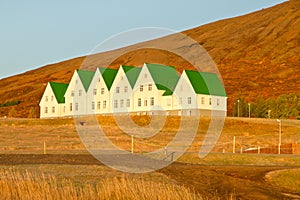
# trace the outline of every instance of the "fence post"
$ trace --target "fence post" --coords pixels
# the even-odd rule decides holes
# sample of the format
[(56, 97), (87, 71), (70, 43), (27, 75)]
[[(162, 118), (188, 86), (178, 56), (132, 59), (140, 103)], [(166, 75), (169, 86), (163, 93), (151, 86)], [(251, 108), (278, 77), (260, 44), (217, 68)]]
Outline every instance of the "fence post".
[(171, 162), (173, 162), (175, 152), (172, 152), (171, 155)]
[(241, 155), (243, 152), (243, 148), (241, 146), (240, 151)]
[(235, 147), (236, 139), (234, 135), (233, 140), (233, 151), (231, 152), (235, 153)]
[(46, 142), (44, 140), (44, 156), (46, 153)]
[(135, 136), (131, 135), (131, 152), (133, 155), (134, 151), (134, 137)]
[(164, 147), (165, 154), (166, 158), (168, 156), (167, 147)]
[(260, 146), (258, 146), (258, 154), (260, 154)]

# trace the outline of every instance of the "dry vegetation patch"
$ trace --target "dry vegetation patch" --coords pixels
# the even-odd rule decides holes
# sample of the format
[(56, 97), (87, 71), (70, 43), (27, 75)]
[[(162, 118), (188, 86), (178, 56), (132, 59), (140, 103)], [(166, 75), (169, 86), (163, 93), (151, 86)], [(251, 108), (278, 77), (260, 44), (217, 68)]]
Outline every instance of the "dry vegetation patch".
[[(76, 130), (73, 119), (49, 119), (45, 120), (37, 119), (0, 119), (0, 153), (36, 153), (40, 154), (43, 153), (44, 142), (46, 143), (47, 153), (87, 153), (84, 145), (80, 139)], [(262, 148), (276, 147), (278, 143), (278, 123), (273, 119), (226, 118), (224, 126), (220, 137), (216, 145), (213, 150), (214, 153), (232, 153), (233, 149), (233, 141), (234, 135), (236, 140), (236, 152), (240, 152), (240, 149), (255, 148), (259, 146)], [(134, 136), (134, 152), (139, 153), (150, 152), (162, 148), (170, 142), (178, 132), (180, 123), (185, 124), (184, 132), (189, 133), (194, 130), (194, 127), (188, 125), (197, 118), (192, 118), (168, 117), (162, 129), (154, 136), (147, 138), (141, 138), (137, 135)], [(131, 138), (130, 133), (124, 133), (116, 123), (113, 117), (109, 116), (98, 116), (99, 124), (104, 131), (106, 135), (115, 145), (128, 151), (131, 151)], [(300, 130), (300, 120), (282, 120), (282, 144), (300, 143), (299, 128)], [(197, 133), (193, 143), (188, 150), (188, 152), (197, 154), (209, 127), (210, 118), (205, 117), (201, 117), (199, 123)], [(150, 121), (149, 116), (134, 117), (134, 121), (139, 125), (147, 125)], [(138, 133), (138, 129), (132, 131)]]
[(176, 199), (188, 199), (186, 200), (195, 199), (201, 199), (203, 198), (192, 191), (184, 187), (169, 183), (163, 183), (140, 179), (132, 177), (122, 178), (105, 178), (95, 184), (91, 184), (83, 181), (79, 184), (75, 184), (69, 179), (58, 180), (55, 176), (35, 173), (33, 174), (27, 171), (24, 173), (13, 170), (0, 170), (0, 184), (1, 198), (6, 199), (29, 199), (33, 200), (38, 199), (68, 199), (72, 200), (81, 199), (128, 199)]
[(266, 180), (272, 184), (276, 186), (278, 186), (287, 190), (288, 191), (290, 191), (300, 193), (300, 168), (296, 169), (286, 169), (282, 170), (274, 171), (271, 172), (266, 175)]

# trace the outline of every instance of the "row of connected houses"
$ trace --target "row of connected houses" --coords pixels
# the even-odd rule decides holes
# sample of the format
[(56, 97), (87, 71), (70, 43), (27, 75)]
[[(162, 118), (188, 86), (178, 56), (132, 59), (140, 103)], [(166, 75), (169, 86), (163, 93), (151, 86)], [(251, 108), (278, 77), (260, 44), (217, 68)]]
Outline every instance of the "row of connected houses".
[(75, 70), (70, 82), (67, 84), (49, 82), (47, 86), (40, 102), (40, 118), (48, 118), (74, 116), (97, 114), (126, 114), (131, 113), (139, 115), (150, 114), (148, 115), (158, 114), (163, 112), (172, 115), (204, 115), (208, 114), (212, 111), (219, 111), (222, 115), (227, 113), (227, 98), (225, 90), (220, 80), (216, 74), (189, 70), (184, 70), (180, 75), (174, 67), (145, 63), (142, 67), (122, 66), (117, 70), (108, 68), (97, 68), (96, 72), (81, 70)]

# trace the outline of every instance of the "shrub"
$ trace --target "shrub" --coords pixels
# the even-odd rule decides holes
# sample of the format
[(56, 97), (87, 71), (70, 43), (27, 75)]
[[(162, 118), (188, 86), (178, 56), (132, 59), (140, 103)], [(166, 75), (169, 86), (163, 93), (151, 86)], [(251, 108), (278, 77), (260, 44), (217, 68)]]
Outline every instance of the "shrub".
[(7, 107), (17, 105), (21, 103), (21, 101), (19, 100), (15, 100), (17, 101), (12, 101), (1, 104), (0, 103), (0, 107)]

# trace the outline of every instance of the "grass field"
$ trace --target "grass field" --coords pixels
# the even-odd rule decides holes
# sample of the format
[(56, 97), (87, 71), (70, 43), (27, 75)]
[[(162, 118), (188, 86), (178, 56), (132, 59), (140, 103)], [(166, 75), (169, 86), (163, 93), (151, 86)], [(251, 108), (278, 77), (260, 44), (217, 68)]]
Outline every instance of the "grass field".
[[(6, 191), (7, 199), (18, 198), (8, 195), (15, 194), (24, 197), (23, 199), (36, 199), (37, 197), (29, 196), (37, 189), (38, 197), (53, 198), (84, 199), (92, 197), (101, 197), (115, 199), (160, 199), (258, 199), (262, 198), (281, 199), (293, 195), (300, 198), (299, 188), (290, 186), (297, 184), (298, 171), (293, 171), (300, 168), (300, 155), (286, 155), (248, 154), (232, 153), (232, 138), (236, 136), (236, 149), (254, 147), (258, 145), (269, 147), (276, 145), (278, 141), (278, 123), (273, 119), (226, 118), (225, 124), (221, 135), (212, 153), (201, 160), (198, 156), (198, 152), (206, 133), (210, 119), (201, 117), (195, 140), (185, 154), (175, 163), (163, 169), (145, 174), (133, 174), (120, 172), (103, 165), (91, 157), (79, 138), (73, 119), (0, 119), (0, 187), (2, 191)], [(168, 117), (164, 128), (156, 135), (147, 139), (135, 138), (134, 145), (134, 150), (136, 154), (154, 150), (167, 144), (177, 132), (179, 125), (180, 119), (176, 117)], [(98, 117), (99, 122), (108, 138), (116, 145), (130, 152), (131, 146), (131, 137), (120, 130), (115, 123), (112, 117)], [(295, 143), (300, 141), (300, 122), (296, 120), (282, 120), (282, 143)], [(146, 126), (151, 120), (148, 116), (132, 118), (140, 126)], [(46, 155), (44, 155), (44, 141), (46, 145)], [(284, 188), (292, 188), (287, 194)], [(181, 122), (189, 124), (188, 121)]]
[[(42, 153), (45, 141), (48, 154), (49, 153), (87, 153), (77, 133), (73, 119), (0, 119), (0, 153)], [(230, 153), (233, 151), (233, 138), (235, 135), (236, 141), (235, 149), (237, 153), (242, 149), (262, 147), (276, 147), (278, 143), (278, 123), (273, 119), (254, 119), (242, 118), (238, 119), (232, 118), (227, 118), (221, 135), (212, 152), (219, 153), (223, 152)], [(170, 142), (177, 133), (180, 122), (188, 124), (190, 120), (182, 121), (177, 117), (169, 117), (166, 122), (164, 128), (156, 135), (147, 139), (139, 138), (134, 138), (134, 151), (138, 153), (151, 151), (163, 147)], [(112, 117), (99, 117), (99, 123), (107, 136), (114, 144), (126, 150), (130, 151), (131, 147), (131, 139), (130, 135), (124, 134), (118, 127)], [(300, 120), (282, 120), (282, 144), (293, 143), (300, 143)], [(199, 124), (196, 137), (188, 152), (198, 152), (204, 138), (210, 122), (210, 118), (201, 118)], [(141, 125), (145, 125), (149, 123), (148, 117), (144, 116), (132, 120)], [(185, 128), (187, 133), (189, 128)]]
[(266, 175), (266, 179), (272, 184), (277, 186), (280, 187), (284, 188), (289, 191), (300, 192), (300, 169), (286, 169), (284, 170), (280, 170), (271, 172)]

